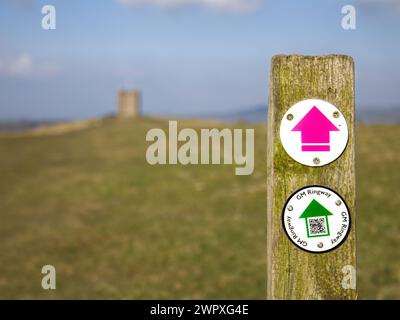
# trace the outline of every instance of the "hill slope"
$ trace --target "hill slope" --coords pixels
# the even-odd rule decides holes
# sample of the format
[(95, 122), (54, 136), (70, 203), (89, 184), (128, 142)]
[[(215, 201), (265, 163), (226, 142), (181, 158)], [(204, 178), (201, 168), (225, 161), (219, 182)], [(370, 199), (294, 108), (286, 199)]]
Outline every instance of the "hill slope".
[[(0, 248), (3, 262), (0, 267), (0, 298), (229, 298), (265, 299), (266, 202), (265, 169), (265, 152), (266, 130), (263, 124), (256, 125), (256, 161), (254, 175), (245, 177), (234, 176), (234, 166), (149, 166), (145, 160), (146, 147), (145, 136), (148, 130), (155, 127), (167, 128), (167, 120), (149, 119), (133, 120), (108, 119), (72, 130), (42, 130), (40, 134), (0, 137)], [(399, 281), (398, 219), (399, 143), (400, 126), (358, 127), (358, 148), (359, 280), (360, 298), (400, 298)], [(46, 264), (53, 264), (57, 270), (57, 290), (50, 292), (41, 289), (41, 267)], [(200, 128), (213, 127), (217, 124), (183, 119), (178, 126)]]

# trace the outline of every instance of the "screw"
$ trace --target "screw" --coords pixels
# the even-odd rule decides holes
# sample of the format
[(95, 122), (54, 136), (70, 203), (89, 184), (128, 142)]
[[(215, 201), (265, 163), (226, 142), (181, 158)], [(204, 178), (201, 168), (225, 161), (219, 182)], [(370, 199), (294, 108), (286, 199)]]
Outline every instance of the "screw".
[(337, 111), (336, 110), (333, 114), (334, 119), (335, 118), (339, 118), (340, 117), (340, 113)]
[(323, 244), (324, 243), (320, 242), (317, 244), (318, 248), (323, 248)]
[(317, 157), (313, 159), (313, 163), (316, 165), (319, 165), (320, 163), (320, 159)]
[(339, 206), (343, 203), (339, 200), (338, 200), (334, 203), (338, 206)]
[(293, 211), (293, 207), (294, 206), (290, 205), (287, 207), (288, 211)]
[(294, 119), (294, 118), (293, 114), (288, 114), (287, 117), (288, 120), (290, 121)]

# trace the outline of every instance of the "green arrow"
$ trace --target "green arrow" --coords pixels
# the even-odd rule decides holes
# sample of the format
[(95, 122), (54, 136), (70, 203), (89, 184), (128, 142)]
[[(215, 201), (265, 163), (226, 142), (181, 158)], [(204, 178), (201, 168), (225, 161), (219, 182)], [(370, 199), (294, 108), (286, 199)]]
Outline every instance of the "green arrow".
[(333, 215), (332, 213), (323, 206), (317, 201), (314, 198), (307, 207), (299, 218), (306, 218), (324, 216), (328, 216)]

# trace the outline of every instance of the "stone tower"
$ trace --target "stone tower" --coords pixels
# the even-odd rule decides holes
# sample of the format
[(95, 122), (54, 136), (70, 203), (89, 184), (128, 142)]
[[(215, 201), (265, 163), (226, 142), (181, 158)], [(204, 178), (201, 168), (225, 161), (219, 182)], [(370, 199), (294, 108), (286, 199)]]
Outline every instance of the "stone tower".
[(129, 90), (120, 90), (118, 96), (118, 116), (121, 117), (137, 117), (140, 115), (140, 111), (141, 95), (139, 91), (135, 90), (127, 91)]

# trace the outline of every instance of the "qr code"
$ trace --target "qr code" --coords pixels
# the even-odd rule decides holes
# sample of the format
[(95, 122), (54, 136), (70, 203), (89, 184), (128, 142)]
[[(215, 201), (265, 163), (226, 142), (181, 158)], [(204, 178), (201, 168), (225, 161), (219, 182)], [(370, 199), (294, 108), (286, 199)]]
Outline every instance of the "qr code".
[(321, 218), (310, 218), (309, 221), (309, 231), (310, 235), (323, 235), (327, 234), (326, 221), (327, 220), (323, 217)]

